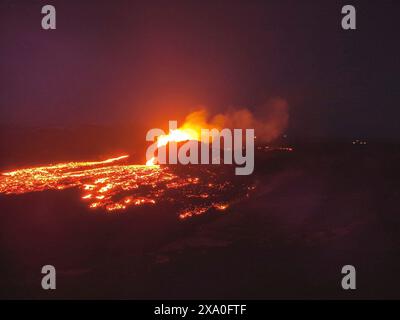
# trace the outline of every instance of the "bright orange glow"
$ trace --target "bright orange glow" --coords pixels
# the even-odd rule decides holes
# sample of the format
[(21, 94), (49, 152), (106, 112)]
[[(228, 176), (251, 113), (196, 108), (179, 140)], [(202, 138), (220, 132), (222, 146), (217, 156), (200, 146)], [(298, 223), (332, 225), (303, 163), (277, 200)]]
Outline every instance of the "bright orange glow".
[(146, 166), (152, 166), (156, 165), (157, 159), (154, 157), (153, 157), (146, 162)]
[[(166, 145), (171, 142), (180, 142), (184, 141), (193, 140), (199, 141), (200, 139), (200, 129), (196, 130), (192, 128), (191, 129), (187, 123), (182, 126), (183, 127), (178, 129), (172, 130), (166, 135), (160, 135), (157, 139), (157, 147), (159, 148)], [(156, 165), (157, 163), (157, 157), (153, 157), (147, 161), (146, 164), (148, 166)]]
[[(54, 170), (54, 171), (64, 169), (72, 169), (82, 167), (93, 166), (111, 163), (124, 159), (128, 158), (130, 156), (126, 155), (122, 156), (108, 159), (103, 161), (93, 162), (76, 162), (62, 163), (43, 167), (39, 167), (24, 169), (19, 169), (19, 170), (2, 173), (2, 175), (8, 176), (12, 176), (22, 174), (20, 173), (39, 172), (44, 172)], [(79, 171), (78, 173), (74, 173), (76, 177), (80, 175)]]
[[(127, 154), (101, 161), (81, 162), (69, 162), (22, 169), (1, 173), (0, 178), (0, 193), (12, 195), (51, 190), (62, 190), (70, 188), (79, 188), (83, 194), (79, 197), (90, 209), (103, 209), (109, 212), (119, 211), (132, 207), (162, 204), (163, 208), (167, 205), (172, 205), (173, 210), (177, 210), (181, 219), (200, 215), (212, 209), (220, 211), (226, 210), (230, 205), (241, 197), (247, 196), (249, 190), (243, 190), (244, 185), (235, 186), (232, 181), (222, 174), (223, 169), (217, 168), (213, 171), (209, 168), (198, 166), (189, 173), (178, 172), (177, 168), (157, 165), (157, 158), (153, 157), (143, 165), (126, 164)], [(201, 128), (220, 129), (205, 122), (205, 112), (196, 112), (188, 116), (181, 127), (157, 138), (157, 147), (165, 146), (171, 142), (181, 142), (189, 140), (199, 141)]]
[(167, 135), (162, 135), (158, 137), (157, 142), (157, 146), (159, 147), (167, 145), (170, 142), (175, 141), (173, 142), (178, 142), (190, 140), (200, 140), (200, 134), (193, 129), (189, 128), (184, 128), (186, 129), (179, 129), (171, 130), (169, 134)]
[(218, 204), (214, 204), (214, 208), (221, 211), (226, 210), (229, 206), (229, 204), (225, 203), (216, 203)]
[(50, 190), (62, 190), (75, 187), (80, 189), (82, 193), (80, 198), (92, 209), (103, 209), (109, 212), (120, 211), (131, 207), (160, 204), (176, 203), (182, 209), (178, 209), (178, 216), (182, 219), (202, 214), (211, 209), (224, 210), (228, 208), (230, 200), (238, 197), (232, 192), (234, 185), (220, 176), (220, 170), (213, 171), (199, 167), (197, 171), (192, 174), (178, 174), (168, 167), (163, 167), (156, 165), (132, 165), (120, 163), (129, 157), (125, 155), (120, 157), (94, 162), (73, 162), (28, 168), (5, 172), (0, 175), (0, 193), (13, 195)]

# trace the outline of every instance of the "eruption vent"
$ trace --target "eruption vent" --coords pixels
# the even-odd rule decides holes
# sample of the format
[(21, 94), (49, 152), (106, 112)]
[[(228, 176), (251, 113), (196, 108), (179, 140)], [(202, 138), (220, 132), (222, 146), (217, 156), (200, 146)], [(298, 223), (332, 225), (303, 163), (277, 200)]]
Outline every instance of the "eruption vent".
[[(279, 137), (287, 127), (289, 119), (288, 103), (283, 98), (275, 98), (270, 100), (260, 107), (262, 111), (256, 115), (246, 108), (242, 108), (210, 116), (206, 108), (202, 108), (189, 114), (185, 119), (184, 124), (180, 127), (171, 131), (167, 134), (161, 135), (157, 138), (157, 148), (165, 146), (170, 142), (181, 142), (190, 140), (201, 141), (201, 129), (216, 129), (220, 131), (225, 128), (232, 129), (254, 129), (258, 140), (263, 143), (268, 143)], [(153, 165), (157, 163), (157, 159), (153, 157), (146, 162), (147, 165)]]

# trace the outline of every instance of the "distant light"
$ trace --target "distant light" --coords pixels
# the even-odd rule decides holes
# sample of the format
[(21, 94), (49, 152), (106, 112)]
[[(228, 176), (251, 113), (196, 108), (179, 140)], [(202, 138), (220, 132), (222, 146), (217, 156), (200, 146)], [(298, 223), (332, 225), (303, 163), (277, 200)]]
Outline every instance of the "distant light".
[(355, 139), (357, 140), (352, 141), (353, 146), (354, 145), (358, 144), (359, 145), (367, 145), (367, 141), (363, 140)]

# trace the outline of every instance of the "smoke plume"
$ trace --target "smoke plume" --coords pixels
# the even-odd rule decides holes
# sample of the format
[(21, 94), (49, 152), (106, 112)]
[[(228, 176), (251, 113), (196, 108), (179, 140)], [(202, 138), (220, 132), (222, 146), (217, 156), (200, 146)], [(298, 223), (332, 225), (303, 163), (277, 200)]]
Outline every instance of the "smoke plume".
[(199, 132), (203, 128), (211, 129), (216, 128), (220, 130), (224, 128), (255, 129), (255, 133), (258, 141), (265, 142), (271, 142), (280, 136), (288, 126), (289, 118), (289, 110), (287, 101), (281, 98), (274, 98), (257, 108), (258, 112), (254, 113), (245, 108), (236, 109), (210, 116), (206, 108), (203, 108), (189, 114), (186, 118), (182, 129), (193, 129)]

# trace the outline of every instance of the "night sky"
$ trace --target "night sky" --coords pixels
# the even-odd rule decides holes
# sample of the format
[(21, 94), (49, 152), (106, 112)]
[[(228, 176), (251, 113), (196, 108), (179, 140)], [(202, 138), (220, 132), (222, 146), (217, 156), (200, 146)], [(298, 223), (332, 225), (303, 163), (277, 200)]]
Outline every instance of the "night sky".
[[(399, 17), (400, 1), (377, 1), (236, 1), (22, 1), (0, 0), (0, 125), (31, 125), (50, 126), (55, 125), (139, 123), (153, 127), (162, 121), (179, 119), (203, 104), (215, 113), (230, 107), (246, 107), (256, 112), (268, 98), (279, 97), (286, 99), (290, 106), (289, 135), (297, 137), (355, 137), (400, 139), (400, 93), (399, 86), (400, 64)], [(352, 3), (357, 9), (357, 31), (345, 31), (341, 29), (341, 6)], [(46, 4), (55, 5), (57, 12), (57, 29), (52, 31), (41, 30), (41, 7)]]

